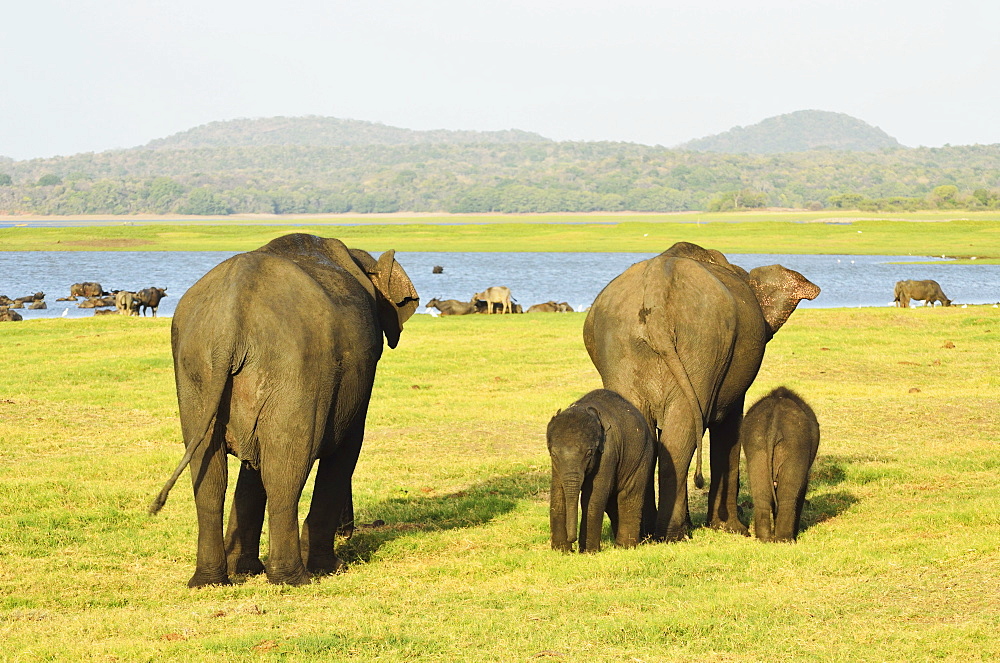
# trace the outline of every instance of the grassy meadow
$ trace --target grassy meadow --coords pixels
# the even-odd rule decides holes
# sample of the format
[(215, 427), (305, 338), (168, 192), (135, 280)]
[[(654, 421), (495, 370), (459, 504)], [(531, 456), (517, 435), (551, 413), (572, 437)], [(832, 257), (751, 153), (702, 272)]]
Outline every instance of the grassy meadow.
[[(569, 556), (549, 550), (546, 422), (556, 410), (601, 384), (580, 340), (584, 314), (410, 319), (397, 350), (387, 350), (381, 362), (354, 490), (359, 522), (386, 521), (338, 544), (350, 570), (298, 588), (269, 586), (263, 577), (241, 579), (235, 586), (187, 589), (195, 558), (195, 514), (187, 472), (158, 517), (146, 516), (146, 507), (182, 456), (166, 319), (104, 317), (31, 321), (0, 326), (4, 370), (0, 395), (0, 660), (189, 661), (193, 660), (522, 661), (974, 661), (1000, 658), (1000, 472), (998, 346), (1000, 308), (799, 309), (770, 344), (749, 401), (782, 383), (799, 391), (818, 412), (822, 437), (798, 544), (774, 544), (704, 529), (705, 494), (693, 489), (691, 540)], [(747, 520), (752, 509), (745, 486), (740, 499)]]

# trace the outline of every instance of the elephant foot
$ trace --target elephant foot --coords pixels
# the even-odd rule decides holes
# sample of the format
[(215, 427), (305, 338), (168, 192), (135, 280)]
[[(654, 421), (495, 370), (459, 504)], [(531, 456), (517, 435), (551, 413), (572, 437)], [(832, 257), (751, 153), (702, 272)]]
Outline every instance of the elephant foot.
[(297, 586), (309, 584), (313, 581), (309, 572), (304, 567), (298, 566), (300, 568), (286, 571), (282, 570), (271, 569), (267, 571), (267, 575), (268, 581), (272, 584), (283, 584)]
[(344, 562), (334, 555), (329, 555), (321, 558), (317, 557), (311, 558), (307, 564), (307, 569), (313, 573), (323, 575), (330, 575), (343, 572), (347, 570), (347, 566)]
[(713, 521), (710, 526), (714, 529), (737, 534), (744, 536), (750, 536), (749, 529), (736, 518), (723, 521)]
[(265, 568), (260, 559), (254, 556), (242, 556), (229, 561), (229, 573), (235, 575), (259, 575), (265, 573)]
[(214, 585), (230, 585), (231, 581), (225, 572), (206, 572), (201, 570), (197, 570), (188, 583), (188, 587), (193, 588)]
[(690, 532), (688, 527), (682, 527), (684, 528), (668, 529), (664, 532), (662, 534), (658, 533), (654, 536), (654, 540), (668, 543), (681, 541), (690, 538)]

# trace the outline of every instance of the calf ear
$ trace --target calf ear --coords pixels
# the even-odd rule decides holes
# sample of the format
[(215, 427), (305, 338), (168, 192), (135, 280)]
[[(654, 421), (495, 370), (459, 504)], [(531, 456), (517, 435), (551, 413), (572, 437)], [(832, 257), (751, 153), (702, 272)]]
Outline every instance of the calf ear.
[(591, 406), (587, 406), (587, 411), (597, 422), (601, 430), (597, 450), (600, 454), (604, 450), (606, 434), (609, 428), (601, 419), (599, 411), (595, 408)]

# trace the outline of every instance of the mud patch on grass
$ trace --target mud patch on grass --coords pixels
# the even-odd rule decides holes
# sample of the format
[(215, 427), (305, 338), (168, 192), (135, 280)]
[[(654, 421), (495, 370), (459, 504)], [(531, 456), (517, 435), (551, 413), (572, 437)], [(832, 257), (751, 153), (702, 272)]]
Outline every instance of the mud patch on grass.
[(61, 242), (66, 245), (100, 249), (126, 249), (152, 245), (156, 243), (152, 240), (124, 238), (115, 238), (113, 239), (76, 240)]

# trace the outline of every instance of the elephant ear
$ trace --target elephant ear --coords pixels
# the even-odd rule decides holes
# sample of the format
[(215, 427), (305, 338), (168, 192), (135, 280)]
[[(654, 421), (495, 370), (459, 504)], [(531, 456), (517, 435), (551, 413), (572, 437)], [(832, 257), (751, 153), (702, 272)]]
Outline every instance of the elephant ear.
[(586, 411), (591, 416), (592, 416), (597, 423), (600, 429), (600, 433), (596, 450), (599, 455), (604, 452), (605, 441), (609, 427), (601, 419), (599, 411), (592, 406), (588, 406)]
[(772, 335), (780, 329), (802, 299), (814, 300), (820, 293), (820, 288), (811, 282), (798, 272), (779, 265), (770, 265), (756, 268), (749, 272), (749, 283), (754, 292)]
[(395, 250), (388, 250), (378, 258), (374, 271), (369, 276), (377, 291), (376, 297), (379, 317), (388, 346), (393, 349), (397, 346), (404, 323), (412, 316), (419, 304), (419, 296), (407, 274), (394, 258)]

